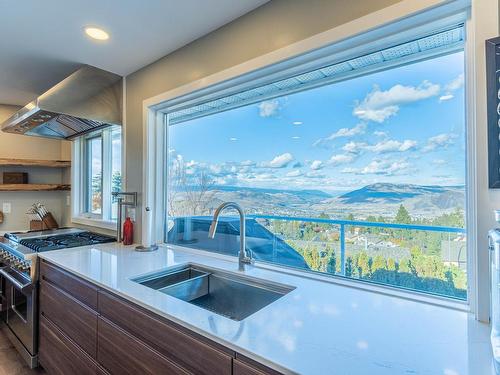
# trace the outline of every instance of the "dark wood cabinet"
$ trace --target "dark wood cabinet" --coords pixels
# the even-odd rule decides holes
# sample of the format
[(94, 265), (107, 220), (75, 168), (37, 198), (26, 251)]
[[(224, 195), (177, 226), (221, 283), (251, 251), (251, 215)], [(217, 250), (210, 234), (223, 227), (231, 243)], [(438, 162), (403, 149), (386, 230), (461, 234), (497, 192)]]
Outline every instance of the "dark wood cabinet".
[(100, 314), (152, 347), (156, 350), (185, 368), (197, 374), (231, 375), (232, 359), (235, 353), (221, 346), (217, 347), (203, 338), (188, 333), (159, 317), (154, 316), (141, 308), (105, 292), (101, 291), (99, 295), (99, 310)]
[(96, 358), (97, 344), (97, 313), (70, 296), (56, 287), (47, 282), (42, 282), (40, 288), (40, 314), (49, 320), (80, 346), (87, 353), (94, 358)]
[(98, 362), (112, 374), (188, 374), (188, 372), (179, 367), (158, 353), (112, 323), (100, 317), (98, 323)]
[(50, 374), (66, 375), (71, 374), (88, 375), (97, 373), (98, 367), (96, 363), (75, 344), (68, 339), (61, 331), (42, 316), (40, 320), (40, 325), (39, 358), (40, 362), (46, 371)]
[(239, 354), (238, 353), (233, 361), (233, 375), (280, 375), (280, 373), (263, 365), (263, 364), (257, 362)]
[(235, 359), (233, 363), (233, 375), (265, 375), (265, 373), (243, 362), (238, 360), (239, 359)]
[(40, 362), (49, 374), (177, 374), (224, 375), (274, 375), (279, 373), (268, 368), (165, 318), (123, 299), (47, 262), (42, 260), (41, 265), (40, 300)]
[(97, 302), (98, 288), (90, 283), (52, 265), (44, 260), (40, 260), (40, 275), (42, 282), (47, 281), (63, 290), (94, 310), (97, 310)]

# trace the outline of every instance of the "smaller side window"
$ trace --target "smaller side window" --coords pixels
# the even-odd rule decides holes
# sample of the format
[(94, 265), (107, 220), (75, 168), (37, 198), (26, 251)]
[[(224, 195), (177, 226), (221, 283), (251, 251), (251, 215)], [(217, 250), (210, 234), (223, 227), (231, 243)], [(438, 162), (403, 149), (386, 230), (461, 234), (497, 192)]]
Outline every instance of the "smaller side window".
[(96, 219), (111, 220), (116, 220), (117, 216), (117, 206), (111, 194), (114, 191), (120, 191), (122, 187), (122, 164), (121, 160), (122, 150), (122, 132), (121, 127), (115, 126), (92, 133), (82, 137), (79, 142), (81, 149), (80, 157), (81, 183), (80, 189), (77, 189), (80, 198), (75, 201), (80, 201), (80, 207), (77, 214), (84, 217)]
[(86, 144), (87, 156), (86, 158), (88, 175), (87, 182), (87, 199), (86, 212), (98, 215), (102, 214), (102, 187), (103, 171), (102, 169), (103, 165), (102, 135), (101, 135), (86, 139)]

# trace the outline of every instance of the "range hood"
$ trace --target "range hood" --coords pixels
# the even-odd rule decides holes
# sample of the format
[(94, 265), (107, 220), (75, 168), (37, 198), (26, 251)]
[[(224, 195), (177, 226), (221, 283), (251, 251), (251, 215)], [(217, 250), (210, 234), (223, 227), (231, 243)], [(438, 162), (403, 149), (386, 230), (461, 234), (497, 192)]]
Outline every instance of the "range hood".
[(122, 77), (118, 75), (91, 66), (85, 65), (33, 101), (22, 108), (7, 120), (1, 124), (1, 130), (10, 133), (61, 139), (72, 139), (78, 136), (112, 125), (122, 125)]

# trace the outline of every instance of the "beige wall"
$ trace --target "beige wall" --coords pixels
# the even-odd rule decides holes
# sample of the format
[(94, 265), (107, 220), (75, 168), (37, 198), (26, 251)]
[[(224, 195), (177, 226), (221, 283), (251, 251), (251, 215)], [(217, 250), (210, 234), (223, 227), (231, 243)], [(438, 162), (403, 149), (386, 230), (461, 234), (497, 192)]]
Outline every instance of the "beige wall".
[[(53, 214), (60, 225), (69, 225), (69, 206), (65, 203), (69, 192), (0, 192), (0, 211), (4, 202), (11, 202), (12, 212), (5, 215), (4, 223), (0, 225), (0, 232), (27, 229), (29, 224), (25, 213), (31, 204), (37, 201), (44, 203)], [(24, 136), (0, 132), (0, 158), (44, 159), (49, 160), (71, 160), (71, 142)], [(61, 169), (7, 167), (0, 167), (0, 175), (5, 171), (11, 171), (28, 172), (30, 183), (70, 183), (70, 171)], [(0, 123), (13, 114), (19, 107), (14, 106), (0, 105)]]
[[(396, 3), (401, 0), (273, 0), (223, 27), (128, 76), (126, 80), (127, 91), (126, 99), (126, 190), (142, 192), (142, 103), (145, 99), (268, 53)], [(136, 239), (139, 239), (141, 211), (137, 211)]]

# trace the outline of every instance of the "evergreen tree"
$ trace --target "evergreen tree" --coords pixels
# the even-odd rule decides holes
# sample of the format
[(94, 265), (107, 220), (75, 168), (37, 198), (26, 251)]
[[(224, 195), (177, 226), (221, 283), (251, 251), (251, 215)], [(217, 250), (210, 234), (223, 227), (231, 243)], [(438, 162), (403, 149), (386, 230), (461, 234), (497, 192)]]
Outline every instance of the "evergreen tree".
[(348, 277), (352, 277), (353, 265), (353, 261), (351, 257), (350, 256), (346, 258), (345, 272), (345, 276)]
[(395, 220), (396, 223), (409, 224), (413, 221), (412, 220), (409, 214), (409, 213), (402, 203), (398, 210)]
[(330, 254), (330, 257), (327, 264), (327, 272), (333, 274), (337, 273), (336, 272), (336, 255), (334, 251)]

